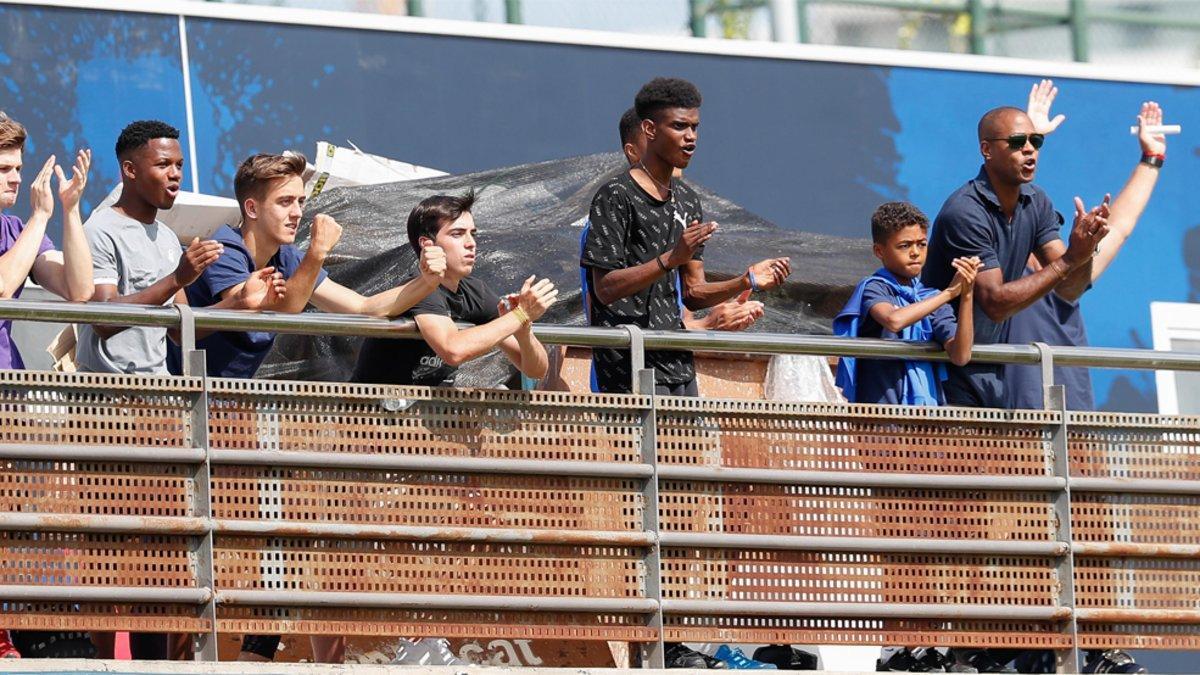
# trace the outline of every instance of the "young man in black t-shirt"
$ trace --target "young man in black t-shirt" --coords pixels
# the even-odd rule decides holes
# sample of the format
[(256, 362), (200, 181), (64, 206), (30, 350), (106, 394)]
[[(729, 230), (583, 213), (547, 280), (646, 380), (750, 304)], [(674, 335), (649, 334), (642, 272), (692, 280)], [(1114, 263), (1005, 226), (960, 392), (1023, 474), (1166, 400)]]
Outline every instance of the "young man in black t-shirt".
[[(438, 386), (454, 386), (458, 367), (499, 347), (524, 375), (536, 379), (543, 377), (549, 367), (546, 351), (531, 331), (531, 325), (556, 301), (557, 291), (548, 279), (537, 280), (532, 276), (526, 280), (520, 292), (511, 294), (502, 299), (481, 280), (471, 277), (476, 258), (475, 225), (471, 211), (475, 198), (473, 191), (462, 197), (439, 195), (424, 199), (410, 214), (407, 227), (410, 243), (418, 253), (426, 246), (437, 245), (445, 251), (446, 267), (440, 286), (404, 314), (416, 322), (424, 342), (400, 341), (394, 339), (368, 338), (364, 343), (352, 378), (354, 382)], [(472, 323), (473, 327), (460, 330), (454, 322)]]
[[(745, 291), (775, 288), (791, 273), (788, 258), (768, 259), (751, 266), (745, 274), (723, 282), (706, 282), (702, 259), (703, 247), (717, 230), (717, 223), (701, 223), (704, 214), (697, 194), (672, 176), (675, 169), (687, 168), (696, 147), (701, 96), (694, 84), (680, 79), (656, 78), (642, 87), (634, 102), (646, 141), (646, 153), (636, 165), (609, 180), (595, 195), (589, 215), (590, 228), (580, 262), (590, 275), (591, 325), (608, 327), (631, 324), (652, 330), (683, 329), (675, 282), (678, 267), (683, 303), (694, 311), (721, 303)], [(656, 370), (656, 392), (669, 395), (697, 395), (692, 354), (679, 351), (656, 351), (646, 353), (646, 365)], [(631, 358), (628, 350), (593, 349), (593, 359), (600, 392), (629, 392), (631, 388)]]

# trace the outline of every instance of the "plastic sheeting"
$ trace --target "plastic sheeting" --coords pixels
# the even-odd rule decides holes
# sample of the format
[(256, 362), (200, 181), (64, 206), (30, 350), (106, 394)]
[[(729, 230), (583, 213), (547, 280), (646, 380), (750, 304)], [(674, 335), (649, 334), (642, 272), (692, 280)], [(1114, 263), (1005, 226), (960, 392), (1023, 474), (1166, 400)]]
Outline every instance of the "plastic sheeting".
[[(332, 216), (343, 226), (343, 236), (325, 264), (331, 279), (367, 295), (396, 286), (414, 271), (416, 258), (407, 241), (406, 216), (420, 200), (433, 194), (462, 193), (473, 187), (479, 196), (473, 212), (478, 230), (478, 256), (474, 274), (483, 278), (500, 294), (516, 291), (530, 274), (549, 278), (560, 288), (559, 300), (542, 319), (543, 323), (583, 325), (578, 269), (580, 232), (594, 193), (608, 177), (626, 167), (622, 154), (605, 153), (474, 173), (325, 191), (308, 204), (297, 241), (305, 243), (312, 216), (321, 212)], [(755, 296), (767, 304), (766, 315), (751, 329), (756, 332), (830, 334), (830, 321), (859, 279), (876, 267), (867, 239), (850, 239), (810, 233), (778, 226), (689, 180), (685, 181), (701, 195), (706, 219), (718, 222), (721, 227), (705, 249), (705, 267), (710, 280), (742, 274), (749, 264), (768, 257), (791, 256), (793, 273), (782, 289)], [(259, 377), (335, 381), (348, 380), (361, 342), (359, 338), (280, 335), (273, 352), (259, 372)], [(464, 386), (491, 386), (510, 381), (513, 371), (497, 353), (462, 368), (458, 382)], [(404, 348), (405, 340), (397, 340), (397, 349)]]

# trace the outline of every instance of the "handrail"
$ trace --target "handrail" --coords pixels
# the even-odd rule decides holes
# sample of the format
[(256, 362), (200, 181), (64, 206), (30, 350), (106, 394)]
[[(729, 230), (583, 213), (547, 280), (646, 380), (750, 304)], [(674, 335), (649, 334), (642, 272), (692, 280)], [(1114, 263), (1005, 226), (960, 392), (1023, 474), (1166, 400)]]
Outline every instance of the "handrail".
[[(644, 331), (645, 348), (752, 354), (792, 354), (948, 361), (948, 354), (936, 343), (916, 343), (876, 339), (794, 334), (697, 331)], [(196, 308), (194, 312), (196, 329), (272, 332), (286, 334), (358, 336), (414, 339), (420, 336), (413, 321), (313, 312), (294, 314)], [(180, 327), (181, 316), (173, 307), (152, 307), (115, 303), (71, 303), (46, 301), (0, 300), (0, 319), (160, 327)], [(1135, 369), (1200, 371), (1200, 354), (1128, 348), (1050, 346), (1049, 351), (1056, 365)], [(545, 344), (590, 347), (629, 348), (630, 334), (623, 329), (559, 325), (534, 325), (534, 333)], [(971, 353), (974, 363), (1035, 365), (1041, 362), (1041, 353), (1031, 345), (976, 345)]]

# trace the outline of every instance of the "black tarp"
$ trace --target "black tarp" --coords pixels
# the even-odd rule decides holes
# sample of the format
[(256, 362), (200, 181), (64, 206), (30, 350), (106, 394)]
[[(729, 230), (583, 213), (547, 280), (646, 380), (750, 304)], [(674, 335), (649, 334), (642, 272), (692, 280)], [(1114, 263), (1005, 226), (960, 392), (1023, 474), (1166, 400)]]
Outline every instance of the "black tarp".
[[(611, 175), (626, 165), (621, 154), (607, 153), (430, 179), (330, 190), (309, 202), (297, 241), (305, 242), (312, 215), (326, 212), (343, 226), (343, 237), (325, 263), (331, 279), (367, 295), (393, 287), (415, 270), (415, 257), (406, 235), (407, 214), (422, 198), (441, 193), (460, 194), (473, 187), (479, 196), (473, 212), (478, 230), (478, 260), (474, 272), (501, 294), (516, 291), (529, 274), (550, 278), (560, 290), (559, 301), (542, 319), (543, 323), (582, 325), (578, 259), (581, 227), (596, 189)], [(693, 182), (686, 181), (701, 196), (706, 220), (718, 221), (720, 229), (705, 249), (705, 269), (710, 278), (720, 279), (743, 273), (749, 264), (767, 257), (791, 256), (793, 273), (783, 289), (755, 296), (767, 304), (766, 316), (751, 329), (757, 332), (829, 334), (831, 318), (841, 306), (853, 285), (876, 266), (868, 239), (848, 239), (788, 229), (768, 221)], [(357, 338), (280, 335), (273, 352), (259, 372), (259, 377), (310, 380), (344, 381), (349, 377), (361, 340)], [(494, 357), (463, 369), (459, 384), (486, 386), (505, 380), (509, 370)]]

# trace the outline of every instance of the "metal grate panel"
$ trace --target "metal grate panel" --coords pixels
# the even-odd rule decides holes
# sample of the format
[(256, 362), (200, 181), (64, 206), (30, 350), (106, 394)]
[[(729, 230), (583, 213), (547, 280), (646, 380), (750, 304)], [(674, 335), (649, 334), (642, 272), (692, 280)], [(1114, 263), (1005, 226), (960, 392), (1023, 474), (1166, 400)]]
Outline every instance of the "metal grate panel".
[(660, 487), (660, 519), (663, 532), (715, 532), (741, 534), (1001, 540), (1010, 541), (1048, 541), (1053, 539), (1053, 515), (1050, 497), (1043, 493), (920, 490), (729, 484), (663, 480)]
[(195, 561), (186, 537), (27, 532), (0, 532), (0, 560), (11, 562), (0, 566), (0, 584), (15, 585), (126, 587), (136, 586), (153, 587), (195, 588), (194, 567)]
[(398, 542), (217, 536), (214, 566), (218, 588), (246, 590), (372, 592), (451, 595), (534, 595), (552, 597), (641, 597), (641, 584), (644, 574), (641, 551), (623, 547), (604, 547)]
[(643, 500), (636, 481), (602, 479), (387, 472), (218, 466), (213, 468), (213, 517), (235, 519), (280, 519), (295, 522), (349, 523), (453, 527), (490, 527), (562, 530), (640, 531)]
[(1044, 558), (802, 552), (724, 549), (692, 550), (671, 547), (663, 550), (663, 597), (709, 600), (742, 600), (796, 602), (970, 604), (1055, 606), (1058, 581), (1054, 561)]

